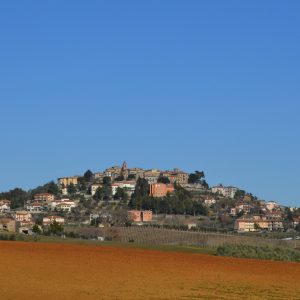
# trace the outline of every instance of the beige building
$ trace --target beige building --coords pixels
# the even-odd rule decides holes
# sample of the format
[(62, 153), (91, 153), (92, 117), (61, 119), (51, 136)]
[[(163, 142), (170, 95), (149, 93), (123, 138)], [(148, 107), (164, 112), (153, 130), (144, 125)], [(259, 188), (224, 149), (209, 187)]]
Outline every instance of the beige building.
[(110, 168), (107, 168), (104, 172), (105, 177), (109, 177), (113, 180), (112, 181), (117, 177), (121, 175), (121, 167), (117, 166), (114, 166)]
[(38, 194), (34, 195), (34, 201), (37, 202), (49, 202), (54, 201), (55, 197), (53, 194), (47, 193), (40, 193), (42, 194)]
[(145, 180), (150, 184), (152, 184), (156, 183), (159, 177), (161, 172), (159, 171), (161, 170), (152, 169), (150, 170), (148, 170), (144, 172), (144, 176), (143, 174)]
[(0, 231), (13, 232), (17, 231), (16, 230), (16, 224), (15, 220), (14, 220), (10, 218), (0, 218)]
[(176, 168), (175, 169), (171, 171), (167, 171), (161, 172), (161, 175), (168, 178), (170, 181), (170, 183), (174, 184), (175, 182), (180, 185), (183, 185), (188, 183), (189, 174)]
[(102, 182), (103, 179), (105, 175), (103, 172), (98, 172), (94, 173), (94, 178), (96, 182)]
[(134, 175), (136, 180), (139, 178), (144, 178), (144, 173), (145, 171), (141, 168), (131, 168), (129, 169), (128, 170), (128, 176), (133, 175)]
[(30, 213), (26, 211), (17, 211), (15, 214), (15, 220), (21, 222), (31, 222), (32, 218), (32, 217), (31, 213)]
[(71, 184), (77, 185), (78, 184), (78, 180), (79, 176), (74, 176), (70, 177), (64, 177), (58, 178), (58, 183), (60, 187), (66, 187), (70, 185)]
[(270, 231), (279, 230), (283, 229), (283, 225), (282, 220), (266, 217), (268, 216), (243, 216), (245, 217), (236, 220), (235, 225), (235, 230), (243, 232), (253, 232), (261, 230), (266, 230)]

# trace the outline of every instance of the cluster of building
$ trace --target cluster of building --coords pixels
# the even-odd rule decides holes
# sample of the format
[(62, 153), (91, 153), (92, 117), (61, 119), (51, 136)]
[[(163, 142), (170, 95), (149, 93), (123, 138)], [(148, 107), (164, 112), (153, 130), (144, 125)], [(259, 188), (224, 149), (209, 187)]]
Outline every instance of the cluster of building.
[[(241, 232), (251, 232), (264, 230), (267, 231), (273, 231), (280, 230), (284, 229), (286, 221), (286, 212), (284, 207), (273, 201), (266, 202), (264, 201), (259, 201), (258, 207), (256, 207), (250, 203), (238, 203), (235, 207), (231, 209), (231, 215), (236, 216), (243, 211), (243, 215), (235, 220), (235, 230)], [(290, 221), (290, 225), (295, 228), (299, 223), (300, 216)], [(259, 213), (252, 213), (255, 211), (259, 211)]]
[(54, 215), (51, 215), (55, 212), (71, 212), (72, 208), (76, 207), (76, 203), (68, 198), (59, 199), (55, 199), (55, 196), (53, 194), (45, 193), (34, 195), (34, 199), (29, 201), (24, 206), (24, 210), (19, 210), (15, 211), (10, 209), (11, 202), (8, 200), (0, 200), (0, 212), (2, 216), (0, 216), (0, 231), (15, 232), (23, 233), (28, 234), (32, 233), (32, 229), (35, 224), (33, 216), (36, 214), (44, 214), (42, 221), (42, 226), (47, 226), (55, 221), (60, 224), (64, 224), (65, 221), (63, 217)]
[[(27, 211), (16, 211), (7, 216), (3, 217), (0, 217), (0, 231), (16, 233), (15, 232), (26, 234), (32, 234), (32, 230), (34, 225), (36, 224), (31, 213)], [(42, 225), (44, 226), (48, 226), (54, 222), (54, 221), (60, 224), (64, 224), (65, 222), (64, 218), (60, 216), (50, 215), (51, 216), (47, 216), (43, 217), (42, 221)]]
[[(128, 192), (129, 196), (134, 192), (137, 179), (140, 178), (144, 178), (150, 186), (150, 195), (154, 197), (162, 197), (174, 191), (174, 182), (183, 186), (188, 184), (189, 173), (183, 171), (178, 169), (175, 169), (171, 171), (163, 171), (155, 169), (147, 170), (140, 168), (128, 168), (125, 161), (122, 166), (123, 167), (115, 166), (108, 168), (102, 172), (97, 172), (93, 174), (93, 181), (91, 185), (91, 194), (93, 195), (96, 193), (97, 189), (103, 187), (103, 178), (108, 176), (111, 180), (112, 196), (116, 194), (118, 188), (124, 188)], [(80, 176), (73, 176), (71, 177), (64, 177), (58, 178), (58, 184), (63, 194), (68, 195), (68, 186), (71, 184), (78, 186)], [(157, 182), (160, 177), (168, 178), (170, 184), (159, 183)]]
[[(103, 181), (105, 177), (109, 178), (111, 188), (112, 196), (116, 195), (119, 188), (124, 189), (130, 197), (136, 188), (136, 183), (139, 178), (145, 179), (149, 185), (149, 195), (153, 197), (164, 197), (175, 192), (175, 183), (183, 187), (188, 190), (196, 192), (200, 191), (205, 193), (197, 193), (198, 197), (196, 200), (200, 202), (209, 209), (217, 209), (217, 216), (228, 216), (235, 220), (234, 230), (241, 232), (250, 232), (262, 230), (266, 230), (270, 231), (283, 229), (285, 224), (286, 216), (285, 208), (272, 201), (267, 202), (263, 201), (253, 201), (246, 195), (243, 200), (237, 201), (235, 196), (239, 189), (232, 186), (217, 185), (208, 189), (202, 186), (201, 182), (191, 184), (188, 182), (190, 174), (178, 169), (174, 169), (170, 171), (164, 171), (155, 169), (145, 170), (141, 168), (128, 168), (125, 161), (122, 166), (114, 166), (103, 171), (94, 173), (88, 183), (91, 196), (94, 196), (98, 189), (106, 185)], [(33, 199), (25, 203), (24, 207), (22, 211), (11, 211), (9, 200), (0, 200), (0, 230), (10, 231), (29, 232), (34, 224), (34, 214), (43, 214), (43, 226), (47, 226), (55, 221), (61, 224), (65, 222), (64, 218), (60, 216), (52, 215), (56, 212), (63, 213), (71, 213), (74, 208), (78, 205), (78, 200), (74, 201), (68, 198), (70, 185), (79, 186), (82, 177), (78, 176), (58, 178), (57, 184), (60, 189), (62, 196), (59, 200), (55, 195), (48, 193), (42, 193), (34, 195)], [(137, 223), (150, 222), (153, 220), (152, 211), (144, 210), (129, 210), (128, 213), (130, 220)], [(228, 206), (224, 209), (220, 208), (217, 203), (223, 199), (229, 199), (232, 207)], [(292, 224), (295, 228), (300, 222), (300, 216), (293, 218)], [(90, 218), (95, 218), (92, 214)]]
[(69, 212), (75, 207), (76, 207), (76, 203), (68, 198), (57, 199), (56, 200), (54, 195), (47, 193), (41, 193), (43, 194), (38, 194), (34, 195), (34, 199), (28, 202), (25, 206), (25, 210), (29, 212), (35, 213), (39, 213), (47, 211)]

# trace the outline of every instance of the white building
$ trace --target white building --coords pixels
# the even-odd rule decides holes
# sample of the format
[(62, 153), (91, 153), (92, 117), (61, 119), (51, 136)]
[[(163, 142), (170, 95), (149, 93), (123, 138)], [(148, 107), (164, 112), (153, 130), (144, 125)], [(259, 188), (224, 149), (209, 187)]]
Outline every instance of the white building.
[(222, 185), (219, 185), (211, 188), (212, 192), (213, 193), (217, 193), (224, 196), (225, 197), (234, 198), (235, 195), (238, 190), (238, 188), (232, 186), (228, 186), (226, 187)]
[(31, 212), (41, 212), (45, 210), (45, 207), (40, 203), (38, 203), (34, 202), (36, 203), (27, 204), (25, 207), (26, 211)]
[(204, 200), (204, 204), (207, 206), (211, 206), (216, 203), (216, 199), (212, 198), (207, 198)]
[(0, 200), (0, 213), (8, 212), (10, 211), (10, 207), (11, 203), (9, 200)]
[(91, 195), (94, 196), (98, 188), (101, 188), (103, 186), (100, 184), (92, 184), (91, 187)]
[(52, 211), (54, 210), (58, 211), (71, 212), (72, 209), (77, 206), (76, 205), (75, 202), (70, 200), (71, 199), (66, 198), (64, 199), (52, 201), (50, 206)]
[(112, 195), (114, 196), (116, 194), (118, 187), (123, 188), (130, 194), (134, 192), (136, 183), (134, 182), (136, 181), (119, 181), (121, 182), (116, 182), (112, 184)]
[(43, 225), (49, 225), (53, 223), (55, 221), (60, 224), (64, 224), (65, 221), (63, 217), (57, 216), (47, 216), (49, 217), (44, 217), (43, 220)]
[(268, 201), (267, 203), (266, 201), (266, 205), (265, 203), (266, 208), (270, 211), (274, 209), (279, 207), (279, 204), (274, 201)]

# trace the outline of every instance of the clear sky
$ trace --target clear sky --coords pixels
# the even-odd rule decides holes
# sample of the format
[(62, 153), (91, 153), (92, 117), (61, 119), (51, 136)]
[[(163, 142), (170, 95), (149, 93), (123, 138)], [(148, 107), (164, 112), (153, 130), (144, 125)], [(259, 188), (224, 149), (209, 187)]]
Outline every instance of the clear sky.
[(287, 205), (300, 205), (300, 159), (300, 81), (300, 1), (174, 1), (0, 1), (0, 192), (17, 186), (28, 189), (61, 176), (80, 174), (87, 170), (100, 171), (109, 166), (119, 164), (126, 160), (129, 166), (167, 169), (178, 167), (188, 171), (204, 170), (210, 185), (221, 183), (237, 186), (267, 200), (274, 200)]

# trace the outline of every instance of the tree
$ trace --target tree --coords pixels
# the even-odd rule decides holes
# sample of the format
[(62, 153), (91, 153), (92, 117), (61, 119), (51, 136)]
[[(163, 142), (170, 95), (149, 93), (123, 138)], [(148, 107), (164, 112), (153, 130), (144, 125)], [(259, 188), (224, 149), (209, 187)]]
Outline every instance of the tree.
[(289, 221), (293, 221), (293, 214), (291, 210), (289, 210), (291, 209), (287, 207), (286, 210), (286, 219)]
[(70, 183), (67, 188), (67, 191), (69, 195), (74, 195), (75, 194), (77, 190), (75, 185), (72, 183)]
[(92, 171), (88, 170), (84, 173), (84, 176), (83, 176), (86, 182), (91, 182), (93, 178), (93, 174)]
[(111, 184), (111, 178), (112, 177), (106, 176), (104, 177), (103, 177), (102, 181), (104, 185)]
[(125, 179), (123, 175), (119, 175), (119, 176), (115, 178), (115, 181), (124, 181)]
[(169, 178), (165, 176), (160, 175), (157, 180), (158, 184), (159, 183), (169, 184), (170, 182)]
[(109, 200), (111, 198), (112, 194), (112, 190), (111, 185), (105, 185), (102, 187), (103, 193), (103, 199), (105, 200)]
[(257, 230), (261, 230), (261, 228), (259, 224), (255, 222), (254, 225), (254, 229)]
[(49, 229), (50, 233), (55, 234), (55, 235), (59, 234), (63, 232), (63, 226), (56, 221), (54, 220), (50, 225)]
[(136, 177), (136, 175), (134, 174), (129, 174), (127, 178), (129, 180), (134, 180)]
[(60, 191), (57, 185), (57, 184), (52, 181), (40, 186), (36, 187), (36, 188), (29, 191), (31, 199), (32, 197), (33, 199), (34, 195), (44, 193), (48, 193), (56, 195), (59, 195), (60, 193)]
[(150, 188), (148, 182), (143, 178), (138, 178), (138, 181), (137, 179), (135, 190), (131, 197), (129, 204), (129, 207), (137, 209), (141, 209), (142, 207), (142, 203), (144, 199), (145, 198), (149, 197)]
[(96, 188), (98, 189), (96, 190), (94, 195), (93, 198), (97, 201), (103, 200), (104, 194), (103, 188), (102, 187), (98, 187), (100, 188)]
[(121, 200), (126, 203), (127, 203), (128, 199), (128, 195), (125, 188), (122, 188), (118, 187), (114, 196), (114, 199), (117, 200)]
[(78, 187), (79, 191), (85, 191), (87, 188), (87, 182), (85, 178), (83, 177), (79, 177), (78, 180)]
[(205, 175), (203, 171), (196, 171), (193, 173), (189, 174), (188, 183), (194, 184), (197, 183), (201, 183), (201, 179), (206, 177), (205, 176)]
[(235, 199), (243, 199), (245, 197), (246, 193), (244, 190), (239, 190), (241, 189), (237, 190), (237, 191), (234, 196)]
[(143, 197), (148, 196), (150, 191), (150, 187), (147, 181), (143, 178), (139, 178), (137, 181), (134, 193), (133, 192), (133, 197)]
[(53, 182), (55, 181), (52, 181), (48, 183), (47, 188), (47, 193), (54, 194), (54, 195), (58, 195), (60, 192), (60, 191), (56, 183)]
[(11, 208), (14, 209), (18, 208), (23, 207), (26, 201), (30, 199), (30, 193), (27, 192), (19, 188), (14, 188), (16, 189), (11, 190), (8, 192), (0, 193), (0, 199), (6, 199), (11, 201)]
[(97, 201), (104, 200), (108, 200), (111, 198), (112, 194), (111, 182), (111, 178), (109, 177), (104, 177), (103, 180), (103, 186), (97, 189), (93, 198)]
[(33, 232), (37, 234), (41, 234), (42, 232), (40, 228), (37, 224), (35, 224), (32, 229), (32, 233)]

